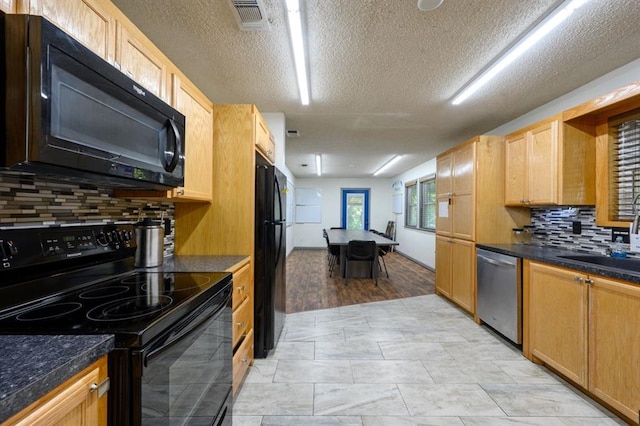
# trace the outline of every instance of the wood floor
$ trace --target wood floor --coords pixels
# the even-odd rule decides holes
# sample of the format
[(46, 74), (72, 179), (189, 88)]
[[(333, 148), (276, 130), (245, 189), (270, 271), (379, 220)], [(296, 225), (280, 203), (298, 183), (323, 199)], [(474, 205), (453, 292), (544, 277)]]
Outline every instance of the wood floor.
[(293, 313), (370, 302), (387, 300), (431, 294), (435, 293), (435, 274), (431, 271), (397, 253), (387, 253), (385, 259), (390, 278), (387, 279), (383, 269), (378, 278), (377, 288), (372, 279), (350, 278), (348, 286), (344, 285), (344, 279), (339, 277), (339, 265), (334, 268), (333, 277), (329, 277), (326, 249), (294, 249), (287, 258), (286, 270), (287, 282), (287, 294), (286, 307), (287, 313)]

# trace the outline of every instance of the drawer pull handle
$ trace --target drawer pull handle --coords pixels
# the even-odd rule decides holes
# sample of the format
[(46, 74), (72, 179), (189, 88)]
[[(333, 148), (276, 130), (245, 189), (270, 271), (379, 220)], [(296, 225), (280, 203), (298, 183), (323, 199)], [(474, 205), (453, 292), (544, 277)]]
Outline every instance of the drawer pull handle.
[(108, 376), (107, 378), (100, 383), (99, 384), (95, 383), (91, 384), (89, 388), (90, 393), (94, 393), (97, 389), (98, 393), (98, 398), (102, 397), (102, 396), (110, 390), (110, 380)]
[(244, 322), (238, 322), (237, 325), (239, 328), (243, 328), (245, 324)]

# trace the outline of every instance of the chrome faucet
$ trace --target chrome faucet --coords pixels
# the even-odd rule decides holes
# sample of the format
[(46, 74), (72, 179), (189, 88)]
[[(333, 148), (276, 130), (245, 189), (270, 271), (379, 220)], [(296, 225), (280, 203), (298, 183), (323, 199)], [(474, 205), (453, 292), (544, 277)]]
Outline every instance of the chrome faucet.
[(638, 234), (639, 227), (640, 223), (640, 213), (638, 210), (637, 202), (640, 197), (640, 194), (637, 194), (632, 203), (632, 207), (635, 213), (635, 216), (632, 224), (630, 233), (633, 234)]

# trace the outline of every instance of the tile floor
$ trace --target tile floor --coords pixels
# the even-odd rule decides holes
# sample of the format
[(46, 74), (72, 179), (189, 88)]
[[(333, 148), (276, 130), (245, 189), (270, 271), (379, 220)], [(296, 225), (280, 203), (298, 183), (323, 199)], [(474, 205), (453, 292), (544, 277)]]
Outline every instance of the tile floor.
[(626, 424), (545, 369), (526, 360), (517, 349), (506, 343), (439, 296), (429, 295), (401, 299), (289, 314), (277, 348), (267, 359), (257, 359), (235, 401), (233, 426), (276, 425), (362, 425), (367, 426), (452, 425), (496, 426), (509, 425), (581, 426)]

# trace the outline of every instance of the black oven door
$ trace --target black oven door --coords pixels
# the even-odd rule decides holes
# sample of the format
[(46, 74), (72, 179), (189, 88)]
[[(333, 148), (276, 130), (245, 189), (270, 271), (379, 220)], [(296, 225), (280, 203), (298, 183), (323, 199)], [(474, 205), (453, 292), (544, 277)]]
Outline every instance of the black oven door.
[(229, 285), (187, 317), (140, 351), (133, 351), (132, 418), (132, 425), (231, 425), (232, 355), (232, 328), (231, 285)]

